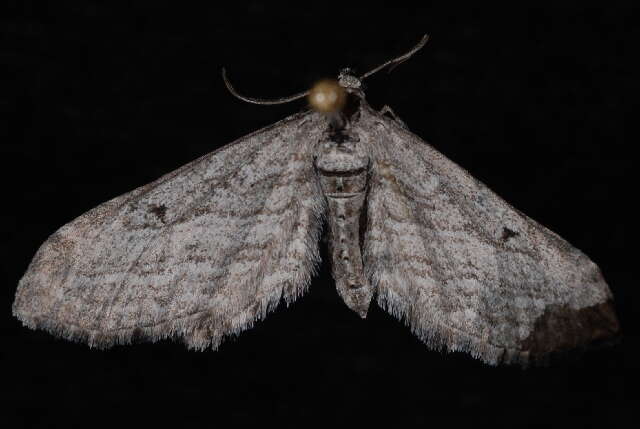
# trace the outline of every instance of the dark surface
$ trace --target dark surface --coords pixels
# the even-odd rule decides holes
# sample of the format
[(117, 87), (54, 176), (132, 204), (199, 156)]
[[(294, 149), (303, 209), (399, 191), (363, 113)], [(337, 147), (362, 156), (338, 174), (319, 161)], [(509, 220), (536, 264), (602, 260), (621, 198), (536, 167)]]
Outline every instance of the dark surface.
[[(3, 1), (0, 11), (0, 156), (4, 178), (1, 223), (2, 324), (3, 422), (13, 421), (8, 427), (223, 427), (246, 424), (292, 426), (334, 423), (381, 423), (388, 427), (425, 426), (521, 427), (529, 424), (568, 427), (632, 427), (638, 403), (638, 321), (637, 252), (630, 235), (637, 229), (637, 212), (629, 207), (637, 197), (632, 174), (638, 79), (634, 61), (637, 54), (639, 13), (632, 9), (527, 9), (362, 7), (305, 2), (289, 7), (253, 3), (225, 8), (177, 7), (178, 2), (147, 1), (124, 7), (93, 1), (57, 2)], [(277, 98), (308, 88), (317, 78), (335, 75), (340, 67), (353, 66), (361, 73), (410, 48), (426, 31), (433, 36), (426, 48), (391, 74), (380, 73), (367, 80), (367, 99), (374, 108), (389, 104), (410, 128), (522, 211), (561, 235), (599, 264), (614, 293), (624, 337), (620, 345), (584, 354), (575, 360), (540, 369), (492, 368), (461, 354), (444, 355), (427, 350), (406, 328), (374, 305), (364, 322), (338, 298), (326, 260), (309, 293), (289, 308), (283, 306), (255, 328), (224, 344), (217, 352), (189, 352), (179, 343), (142, 344), (97, 351), (21, 327), (9, 314), (15, 287), (39, 245), (57, 228), (100, 203), (146, 183), (218, 147), (303, 108), (304, 102), (272, 107), (244, 104), (226, 92), (219, 73), (223, 64), (241, 94)]]

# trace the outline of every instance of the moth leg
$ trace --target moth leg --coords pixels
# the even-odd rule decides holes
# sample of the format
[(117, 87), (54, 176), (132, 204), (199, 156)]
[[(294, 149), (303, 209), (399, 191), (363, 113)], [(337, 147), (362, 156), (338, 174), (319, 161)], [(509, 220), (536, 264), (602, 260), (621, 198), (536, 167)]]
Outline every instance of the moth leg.
[(407, 125), (398, 117), (392, 109), (392, 108), (385, 104), (379, 112), (381, 115), (388, 114), (401, 126), (405, 129), (409, 130), (408, 129)]

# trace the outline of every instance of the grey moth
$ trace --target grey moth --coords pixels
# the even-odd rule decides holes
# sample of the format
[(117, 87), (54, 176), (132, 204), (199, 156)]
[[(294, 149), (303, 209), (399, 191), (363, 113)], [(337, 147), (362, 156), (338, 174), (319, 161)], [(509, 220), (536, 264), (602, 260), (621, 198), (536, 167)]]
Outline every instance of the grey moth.
[(382, 68), (397, 66), (425, 45), (426, 35), (414, 49), (358, 77), (346, 68), (335, 82), (322, 82), (309, 91), (279, 100), (261, 100), (240, 96), (223, 76), (231, 93), (246, 101), (269, 105), (307, 96), (315, 109), (303, 111), (218, 149), (144, 186), (102, 204), (60, 228), (41, 246), (19, 283), (12, 312), (25, 325), (101, 348), (143, 339), (181, 338), (191, 349), (216, 349), (225, 337), (243, 331), (275, 309), (281, 300), (291, 303), (305, 292), (320, 261), (318, 244), (324, 223), (329, 237), (329, 252), (337, 291), (348, 307), (364, 318), (374, 298), (378, 305), (404, 322), (431, 348), (467, 352), (489, 364), (510, 363), (526, 364), (568, 350), (611, 338), (619, 331), (611, 293), (598, 267), (582, 252), (514, 208), (414, 134), (387, 107), (378, 112), (366, 103), (361, 80)]

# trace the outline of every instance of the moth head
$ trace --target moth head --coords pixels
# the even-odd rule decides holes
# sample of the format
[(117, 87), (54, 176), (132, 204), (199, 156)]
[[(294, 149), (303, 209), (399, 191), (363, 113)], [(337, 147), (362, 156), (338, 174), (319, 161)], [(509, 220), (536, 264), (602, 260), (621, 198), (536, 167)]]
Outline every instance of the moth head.
[(361, 81), (350, 68), (343, 68), (340, 72), (337, 80), (329, 79), (322, 80), (318, 82), (309, 90), (308, 99), (310, 106), (315, 110), (322, 113), (334, 113), (342, 110), (347, 102), (348, 94), (357, 94), (363, 99), (364, 95), (361, 90)]
[(357, 77), (352, 69), (348, 68), (343, 68), (340, 72), (338, 78), (338, 82), (340, 86), (347, 89), (347, 90), (352, 89), (360, 89), (362, 84), (361, 79)]
[(310, 105), (316, 111), (323, 113), (331, 113), (341, 111), (346, 103), (347, 94), (345, 88), (339, 83), (341, 82), (331, 79), (326, 79), (318, 81), (310, 90), (307, 97)]

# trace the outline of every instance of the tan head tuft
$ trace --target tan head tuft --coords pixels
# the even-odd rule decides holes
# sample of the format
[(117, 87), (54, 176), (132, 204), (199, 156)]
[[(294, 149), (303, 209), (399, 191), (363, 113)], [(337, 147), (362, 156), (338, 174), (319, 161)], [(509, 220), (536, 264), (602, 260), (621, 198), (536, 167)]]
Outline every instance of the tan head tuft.
[(310, 90), (308, 96), (308, 101), (311, 107), (318, 112), (329, 113), (340, 111), (345, 105), (347, 95), (345, 89), (335, 80), (330, 80), (328, 79), (317, 82)]

